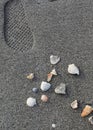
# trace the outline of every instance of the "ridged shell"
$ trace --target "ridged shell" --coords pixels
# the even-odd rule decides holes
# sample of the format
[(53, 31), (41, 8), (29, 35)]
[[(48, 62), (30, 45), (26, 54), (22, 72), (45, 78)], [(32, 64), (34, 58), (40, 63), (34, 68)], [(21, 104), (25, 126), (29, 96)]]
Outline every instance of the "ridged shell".
[(93, 110), (93, 108), (91, 106), (87, 105), (86, 105), (81, 114), (81, 117), (84, 117), (90, 114)]

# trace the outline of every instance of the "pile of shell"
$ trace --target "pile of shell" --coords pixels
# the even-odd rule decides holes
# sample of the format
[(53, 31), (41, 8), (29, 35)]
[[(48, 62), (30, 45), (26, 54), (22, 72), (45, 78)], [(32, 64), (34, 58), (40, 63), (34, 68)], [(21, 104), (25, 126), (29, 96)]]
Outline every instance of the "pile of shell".
[[(47, 81), (42, 81), (40, 87), (41, 91), (44, 92), (48, 91), (51, 87), (51, 84), (49, 83), (52, 79), (53, 77), (58, 75), (55, 69), (55, 67), (51, 72), (47, 74)], [(60, 94), (65, 95), (66, 93), (66, 88), (67, 90), (66, 85), (65, 83), (62, 83), (60, 84), (56, 87), (54, 91), (56, 94)], [(80, 74), (79, 69), (75, 64), (69, 64), (68, 67), (68, 73), (74, 75), (78, 75)], [(81, 117), (85, 117), (88, 116), (92, 111), (93, 113), (93, 109), (92, 106), (88, 105), (86, 105), (84, 109), (83, 109), (81, 113)], [(37, 103), (36, 98), (30, 97), (29, 97), (26, 102), (27, 106), (32, 107), (36, 105)], [(51, 55), (50, 58), (50, 63), (53, 65), (57, 64), (61, 60), (59, 56)], [(79, 105), (78, 101), (76, 100), (71, 103), (71, 108), (74, 109), (78, 109)], [(42, 96), (41, 94), (41, 101), (44, 102), (48, 102), (48, 98), (49, 99), (47, 95), (43, 94)], [(27, 79), (32, 80), (33, 80), (35, 76), (34, 73), (30, 73), (27, 77)], [(88, 117), (90, 118), (88, 119), (91, 124), (93, 125), (93, 116), (90, 116), (92, 117)], [(34, 88), (31, 90), (35, 93), (39, 92), (38, 91), (38, 88)]]

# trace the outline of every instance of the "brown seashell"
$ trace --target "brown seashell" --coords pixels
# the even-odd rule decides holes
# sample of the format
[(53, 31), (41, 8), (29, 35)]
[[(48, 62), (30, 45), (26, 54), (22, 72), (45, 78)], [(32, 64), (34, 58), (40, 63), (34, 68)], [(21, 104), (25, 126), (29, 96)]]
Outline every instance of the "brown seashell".
[(91, 106), (87, 105), (86, 105), (81, 114), (81, 117), (84, 117), (90, 114), (93, 110), (93, 108)]
[(30, 73), (27, 77), (27, 79), (31, 79), (31, 81), (34, 77), (34, 73)]
[(47, 76), (47, 81), (50, 82), (53, 76), (54, 75), (50, 72)]

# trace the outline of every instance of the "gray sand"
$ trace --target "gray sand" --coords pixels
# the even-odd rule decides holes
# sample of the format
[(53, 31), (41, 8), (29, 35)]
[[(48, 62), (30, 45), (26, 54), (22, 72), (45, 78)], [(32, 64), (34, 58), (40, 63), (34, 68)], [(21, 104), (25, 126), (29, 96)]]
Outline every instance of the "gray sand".
[[(57, 125), (56, 130), (92, 130), (93, 126), (90, 125), (88, 121), (88, 117), (84, 118), (79, 117), (82, 109), (86, 103), (93, 103), (93, 0), (59, 0), (52, 2), (47, 1), (49, 0), (39, 0), (39, 2), (36, 0), (24, 0), (19, 1), (19, 5), (21, 1), (23, 1), (21, 5), (24, 10), (25, 18), (28, 25), (28, 29), (21, 30), (20, 35), (24, 33), (24, 37), (21, 41), (22, 46), (20, 46), (17, 49), (8, 43), (14, 44), (18, 46), (18, 38), (20, 39), (19, 35), (15, 35), (15, 42), (12, 41), (14, 37), (12, 35), (16, 29), (16, 25), (13, 32), (10, 26), (13, 23), (9, 23), (9, 19), (5, 21), (8, 27), (3, 28), (4, 21), (4, 17), (11, 16), (12, 15), (12, 18), (17, 17), (16, 8), (20, 6), (18, 6), (17, 0), (12, 1), (5, 7), (5, 11), (8, 14), (4, 15), (4, 6), (6, 1), (1, 0), (0, 5), (0, 130), (52, 130), (51, 125), (55, 122)], [(40, 91), (37, 95), (32, 92), (32, 87), (40, 87), (42, 80), (46, 80), (46, 74), (51, 71), (52, 67), (49, 61), (49, 58), (51, 54), (57, 55), (61, 57), (61, 61), (55, 66), (60, 76), (54, 78), (51, 83), (53, 87), (46, 93), (49, 97), (49, 103), (41, 103), (40, 99), (42, 92)], [(80, 76), (75, 76), (67, 74), (67, 68), (69, 63), (75, 63), (80, 69)], [(67, 95), (56, 95), (54, 92), (54, 88), (61, 83), (62, 82), (67, 83)], [(30, 108), (26, 106), (26, 99), (30, 96), (37, 97), (38, 104), (35, 108)], [(76, 99), (80, 101), (80, 106), (78, 110), (71, 110), (70, 103)], [(35, 80), (32, 82), (26, 79), (26, 75), (30, 72), (34, 72), (36, 76)], [(19, 24), (24, 28), (26, 25), (26, 23), (20, 21)], [(26, 43), (30, 45), (24, 49), (24, 38)], [(10, 16), (8, 13), (8, 8), (14, 8), (10, 12)], [(15, 20), (13, 21), (15, 24), (19, 21)], [(28, 31), (30, 33), (29, 37), (27, 37)], [(3, 34), (7, 31), (6, 35)], [(5, 42), (5, 36), (7, 40)]]

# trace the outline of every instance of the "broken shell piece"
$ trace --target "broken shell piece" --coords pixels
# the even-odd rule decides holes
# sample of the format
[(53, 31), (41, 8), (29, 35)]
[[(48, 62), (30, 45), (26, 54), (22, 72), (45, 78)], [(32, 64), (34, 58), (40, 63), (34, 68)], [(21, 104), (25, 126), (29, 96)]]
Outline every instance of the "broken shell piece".
[(48, 101), (48, 97), (45, 95), (43, 95), (42, 94), (41, 99), (43, 102), (47, 102)]
[(36, 99), (32, 97), (29, 97), (26, 102), (27, 106), (32, 107), (36, 105)]
[(84, 117), (90, 114), (93, 110), (93, 108), (91, 106), (87, 105), (86, 105), (81, 114), (81, 117)]
[(52, 77), (57, 75), (57, 73), (55, 69), (54, 69), (48, 74), (47, 79), (48, 82), (52, 80)]
[(27, 78), (27, 79), (31, 79), (31, 81), (34, 77), (34, 73), (32, 73), (28, 75)]
[(46, 91), (50, 89), (51, 85), (51, 84), (44, 81), (43, 80), (40, 87), (42, 91)]
[(77, 109), (78, 107), (78, 101), (76, 100), (71, 103), (71, 107), (74, 109)]
[(50, 63), (54, 65), (55, 64), (56, 64), (60, 61), (60, 57), (59, 56), (51, 55), (50, 58)]
[(57, 73), (55, 69), (54, 68), (51, 72), (51, 74), (56, 75), (57, 75)]
[(90, 118), (88, 119), (91, 124), (93, 125), (93, 116), (90, 116), (92, 117), (88, 117)]
[(51, 80), (53, 76), (52, 72), (51, 74), (50, 72), (47, 77), (47, 80), (48, 82), (51, 81)]
[(56, 124), (52, 124), (52, 128), (56, 128)]
[(66, 85), (63, 83), (60, 84), (60, 85), (55, 88), (55, 93), (60, 94), (66, 94)]
[(72, 74), (76, 74), (79, 75), (79, 71), (78, 67), (74, 64), (70, 64), (69, 66), (68, 64), (68, 73)]

